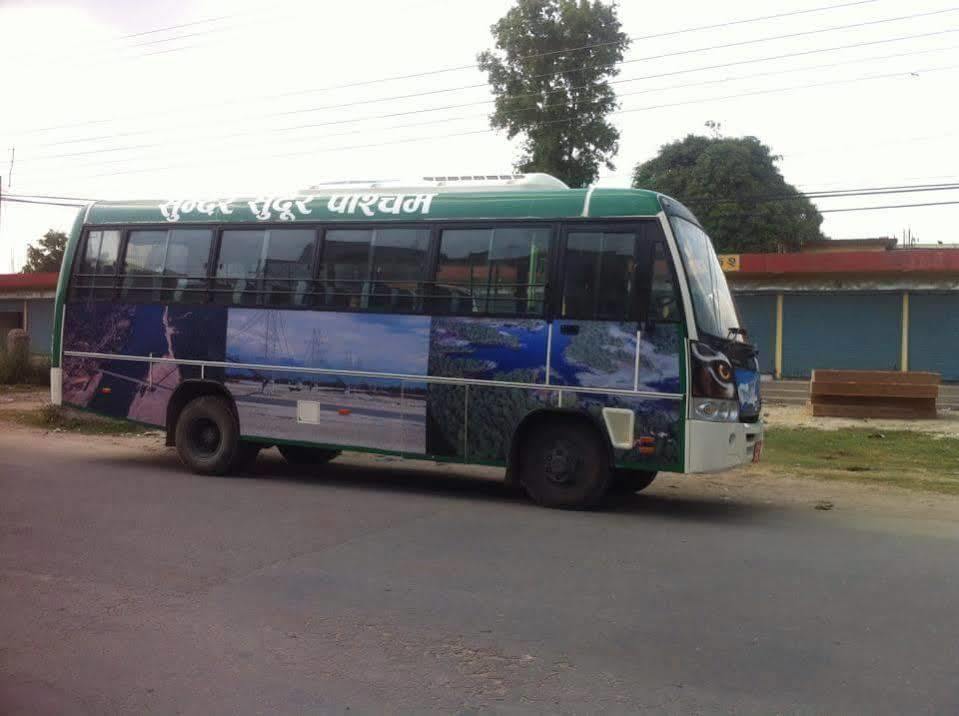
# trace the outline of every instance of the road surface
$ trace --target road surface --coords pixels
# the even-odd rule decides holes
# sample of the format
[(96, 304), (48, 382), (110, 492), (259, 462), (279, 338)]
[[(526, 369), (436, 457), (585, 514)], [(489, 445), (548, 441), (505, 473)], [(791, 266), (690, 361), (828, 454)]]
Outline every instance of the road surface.
[[(253, 476), (208, 479), (184, 473), (173, 454), (151, 439), (87, 438), (3, 426), (0, 436), (0, 714), (426, 713), (655, 712), (676, 713), (959, 713), (959, 508), (955, 499), (894, 493), (877, 507), (851, 488), (796, 482), (799, 497), (743, 477), (668, 478), (611, 510), (594, 513), (542, 510), (494, 480), (495, 471), (402, 463), (385, 458), (347, 457), (316, 474), (294, 471), (273, 455), (262, 458)], [(812, 509), (818, 493), (836, 501), (831, 511)]]

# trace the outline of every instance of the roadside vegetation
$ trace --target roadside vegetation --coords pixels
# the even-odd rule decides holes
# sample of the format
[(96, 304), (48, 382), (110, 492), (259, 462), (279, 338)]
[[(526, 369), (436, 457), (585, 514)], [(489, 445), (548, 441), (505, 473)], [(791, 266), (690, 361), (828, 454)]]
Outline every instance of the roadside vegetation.
[(873, 429), (852, 429), (822, 430), (811, 428), (777, 428), (768, 429), (765, 439), (763, 462), (782, 475), (854, 482), (864, 484), (885, 484), (903, 488), (959, 495), (959, 439), (911, 431), (881, 431)]
[(38, 359), (32, 358), (25, 347), (12, 350), (7, 350), (0, 346), (0, 385), (23, 385), (42, 386), (49, 385), (50, 362), (48, 358)]
[(49, 430), (94, 435), (135, 435), (145, 433), (145, 428), (139, 425), (76, 411), (58, 406), (47, 404), (35, 409), (19, 409), (13, 408), (0, 411), (0, 420), (7, 420), (21, 425)]

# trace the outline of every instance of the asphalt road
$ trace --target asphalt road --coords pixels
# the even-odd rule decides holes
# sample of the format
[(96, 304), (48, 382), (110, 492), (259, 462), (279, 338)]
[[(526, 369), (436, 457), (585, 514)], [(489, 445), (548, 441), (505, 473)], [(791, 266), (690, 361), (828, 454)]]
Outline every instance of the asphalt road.
[(256, 474), (239, 478), (202, 478), (183, 472), (170, 452), (101, 438), (44, 437), (4, 428), (0, 435), (0, 714), (422, 713), (655, 712), (682, 713), (959, 713), (959, 530), (832, 512), (691, 492), (668, 480), (606, 512), (560, 512), (538, 508), (500, 484), (441, 467), (426, 470), (380, 459), (332, 464), (318, 477), (294, 471), (275, 458), (262, 460)]

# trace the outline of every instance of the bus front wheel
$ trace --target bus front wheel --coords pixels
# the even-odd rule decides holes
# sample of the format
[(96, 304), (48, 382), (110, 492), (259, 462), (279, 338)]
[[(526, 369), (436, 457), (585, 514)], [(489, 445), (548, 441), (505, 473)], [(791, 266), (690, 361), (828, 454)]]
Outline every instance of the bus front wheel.
[(602, 500), (608, 487), (611, 475), (608, 452), (594, 429), (582, 423), (563, 420), (550, 420), (534, 427), (522, 445), (520, 457), (520, 481), (531, 498), (541, 505), (559, 508), (578, 508), (594, 506)]
[(175, 440), (177, 451), (182, 462), (193, 471), (200, 474), (223, 475), (235, 465), (238, 455), (244, 451), (239, 438), (239, 426), (228, 402), (223, 398), (207, 394), (190, 401), (183, 409), (176, 423)]
[(658, 473), (655, 471), (647, 471), (627, 469), (614, 469), (611, 486), (611, 491), (616, 494), (620, 494), (624, 495), (637, 493), (643, 491), (653, 483)]

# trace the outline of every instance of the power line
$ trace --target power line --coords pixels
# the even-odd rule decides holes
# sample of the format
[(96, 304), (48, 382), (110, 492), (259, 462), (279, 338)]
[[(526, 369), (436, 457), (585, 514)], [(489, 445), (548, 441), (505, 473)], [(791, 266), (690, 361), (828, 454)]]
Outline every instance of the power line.
[[(626, 114), (692, 105), (808, 89), (867, 81), (904, 77), (914, 73), (901, 71), (898, 72), (775, 88), (771, 88), (742, 93), (625, 109), (615, 110), (609, 114)], [(374, 148), (422, 142), (428, 142), (444, 139), (485, 134), (496, 131), (490, 128), (477, 130), (419, 137), (356, 145), (345, 145), (334, 147), (322, 147), (308, 151), (301, 148), (293, 152), (281, 153), (272, 153), (251, 158), (280, 158), (290, 156), (302, 157), (311, 154), (319, 154), (356, 149)], [(93, 174), (81, 174), (75, 176), (94, 178), (133, 174), (167, 169), (190, 168), (208, 163), (187, 162), (178, 164)], [(939, 71), (954, 70), (958, 65), (920, 69), (915, 72), (928, 74)], [(218, 159), (216, 163), (221, 164), (249, 161), (250, 157), (234, 157)], [(543, 126), (577, 121), (577, 118), (562, 118), (538, 123)]]
[(818, 210), (822, 213), (832, 213), (879, 210), (890, 209), (913, 208), (952, 205), (959, 205), (959, 200), (955, 201), (932, 202), (922, 203), (886, 205), (858, 207)]
[[(839, 198), (888, 194), (959, 190), (959, 181), (950, 183), (891, 185), (847, 188), (815, 191), (795, 192), (762, 195), (744, 200), (749, 202), (760, 203), (798, 198)], [(40, 194), (6, 194), (12, 199), (49, 200), (68, 201), (82, 204), (104, 200), (99, 199)], [(687, 199), (683, 203), (690, 204), (717, 203), (743, 200), (739, 198), (711, 199), (707, 200)]]
[[(724, 63), (610, 81), (610, 84), (623, 84), (651, 79), (764, 62), (869, 46), (949, 34), (959, 31), (955, 28), (927, 33), (923, 33), (861, 43), (857, 43)], [(441, 111), (466, 107), (492, 104), (493, 100), (487, 99), (478, 101), (347, 119), (333, 120), (317, 123), (268, 128), (216, 136), (217, 140), (258, 135), (261, 131), (282, 132), (369, 121)], [(788, 73), (844, 64), (853, 64), (866, 61), (881, 60), (956, 49), (956, 45), (883, 56), (848, 60), (832, 65), (824, 65), (784, 70), (779, 73)], [(66, 140), (33, 145), (37, 147), (48, 147), (156, 133), (157, 129), (150, 129)], [(30, 160), (35, 161), (48, 158), (63, 158), (98, 153), (99, 149), (71, 154), (41, 155)], [(102, 151), (114, 151), (164, 146), (162, 142), (150, 144), (132, 145)], [(164, 128), (178, 129), (207, 126), (204, 122)], [(710, 81), (703, 84), (749, 78), (761, 75), (748, 75), (744, 77)], [(282, 112), (262, 115), (263, 118), (287, 114)], [(298, 112), (318, 111), (324, 108), (308, 108)], [(663, 89), (681, 88), (695, 85), (680, 85)], [(526, 94), (519, 97), (538, 97), (540, 94)], [(635, 93), (622, 93), (618, 96), (628, 96)], [(207, 140), (195, 140), (194, 143), (201, 143)]]
[[(819, 213), (840, 213), (908, 208), (917, 208), (952, 205), (959, 205), (959, 200), (948, 201), (896, 204), (826, 209), (818, 209)], [(8, 196), (1, 196), (0, 203), (7, 202), (67, 207), (79, 209), (84, 204), (58, 202), (47, 200), (40, 200), (24, 199)], [(855, 193), (847, 196), (857, 196)], [(685, 202), (691, 204), (694, 202)]]
[[(948, 8), (940, 10), (837, 26), (775, 36), (678, 51), (626, 60), (621, 64), (627, 64), (746, 45), (856, 28), (953, 12), (959, 8)], [(792, 15), (841, 8), (878, 1), (874, 0), (863, 0), (859, 2), (847, 3), (776, 15), (745, 19), (712, 25), (683, 29), (636, 37), (630, 39), (649, 39), (765, 20)], [(294, 113), (305, 111), (318, 111), (364, 104), (377, 103), (486, 87), (487, 83), (480, 83), (383, 98), (360, 101), (337, 105), (327, 105), (306, 110), (295, 110)], [(409, 79), (436, 74), (441, 71), (428, 71), (409, 75), (395, 76), (325, 87), (300, 90), (264, 96), (260, 100), (312, 93), (317, 93), (403, 79)], [(71, 123), (27, 130), (20, 134), (27, 134), (50, 131), (95, 123), (106, 123), (129, 118), (167, 114), (151, 112), (120, 118), (111, 118), (80, 123)], [(566, 69), (532, 76), (539, 78), (585, 69), (585, 65), (578, 68)], [(198, 106), (219, 106), (254, 100), (245, 99), (210, 103), (206, 105), (194, 105), (189, 109), (194, 109)], [(445, 72), (461, 69), (472, 69), (478, 66), (474, 64), (440, 70)], [(601, 68), (614, 66), (619, 63), (609, 63), (595, 66)], [(581, 48), (553, 51), (557, 53), (571, 52)], [(280, 116), (282, 112), (262, 116)], [(522, 59), (528, 59), (539, 55), (531, 55)]]
[(26, 193), (18, 193), (14, 194), (7, 194), (10, 196), (21, 199), (47, 199), (65, 201), (72, 201), (82, 203), (87, 203), (95, 201), (101, 201), (98, 199), (73, 197), (67, 196), (50, 195)]
[(748, 198), (722, 198), (700, 199), (688, 199), (683, 202), (692, 206), (709, 206), (732, 203), (761, 204), (768, 204), (798, 200), (827, 199), (896, 194), (917, 193), (959, 190), (959, 183), (935, 185), (911, 185), (900, 186), (863, 188), (817, 192), (797, 192), (774, 194)]
[[(865, 42), (856, 43), (736, 61), (639, 76), (630, 78), (611, 80), (609, 84), (621, 84), (724, 68), (824, 53), (902, 41), (920, 39), (958, 32), (958, 28)], [(492, 104), (494, 100), (486, 99), (478, 101), (347, 119), (308, 124), (265, 128), (269, 131), (288, 131), (341, 124), (376, 120), (466, 107)], [(164, 130), (150, 129), (76, 138), (31, 145), (40, 148), (150, 134)], [(871, 60), (888, 59), (954, 49), (955, 45), (944, 48), (934, 48), (877, 57), (848, 60), (849, 64)], [(165, 127), (162, 129), (180, 129), (206, 126), (206, 123), (190, 123)], [(259, 132), (243, 132), (230, 135), (218, 135), (218, 139), (242, 136), (253, 136)], [(297, 113), (320, 111), (331, 107), (302, 108)], [(289, 114), (289, 112), (272, 112), (257, 118), (264, 118)], [(130, 145), (126, 148), (142, 148), (149, 145)], [(539, 93), (523, 95), (519, 97), (538, 97)], [(42, 155), (42, 159), (48, 156), (64, 157), (68, 155)], [(162, 146), (156, 143), (148, 146)], [(239, 122), (246, 120), (233, 120)]]
[[(959, 46), (950, 46), (902, 53), (845, 60), (838, 62), (772, 71), (636, 91), (620, 93), (620, 97), (737, 81), (759, 77), (772, 76), (888, 59), (952, 50)], [(215, 144), (222, 144), (224, 140), (258, 135), (264, 132), (286, 132), (414, 115), (472, 106), (492, 104), (491, 100), (473, 102), (349, 119), (333, 120), (319, 123), (269, 128), (217, 135)], [(165, 141), (108, 148), (100, 148), (76, 152), (43, 155), (27, 158), (28, 163), (140, 149), (149, 149), (167, 146)], [(768, 58), (749, 60), (618, 80), (612, 83), (625, 83), (710, 69), (765, 61), (785, 57), (781, 55)], [(485, 114), (455, 117), (386, 127), (373, 131), (384, 131), (478, 118), (487, 118)], [(805, 55), (891, 41), (885, 40), (868, 43), (857, 43), (853, 45), (792, 53), (786, 56)], [(177, 145), (202, 144), (207, 145), (211, 143), (209, 139), (201, 137), (192, 140), (180, 141)], [(553, 106), (565, 106), (560, 103), (513, 110), (507, 114), (519, 114), (535, 108), (544, 109)], [(342, 136), (370, 131), (365, 128), (341, 133), (327, 134), (322, 138)], [(957, 32), (957, 28), (931, 33), (924, 33), (919, 36), (939, 35)], [(97, 162), (103, 164), (131, 161), (129, 156), (120, 159)], [(908, 36), (894, 40), (911, 39), (917, 36)], [(292, 137), (292, 141), (303, 141), (298, 137)]]
[(83, 204), (75, 203), (58, 202), (47, 200), (22, 199), (9, 196), (0, 196), (0, 201), (5, 202), (32, 204), (69, 207), (76, 208), (82, 208)]
[[(685, 28), (644, 35), (635, 35), (627, 38), (626, 42), (641, 40), (656, 39), (690, 33), (794, 16), (875, 3), (881, 0), (859, 0), (857, 1), (749, 18), (726, 22)], [(479, 68), (478, 63), (473, 63), (402, 75), (397, 75), (325, 87), (294, 91), (271, 96), (275, 98), (363, 86), (387, 82), (414, 79), (445, 73)], [(565, 54), (598, 47), (623, 44), (617, 41), (587, 44), (582, 46), (526, 55), (516, 59), (521, 61), (559, 54)]]

